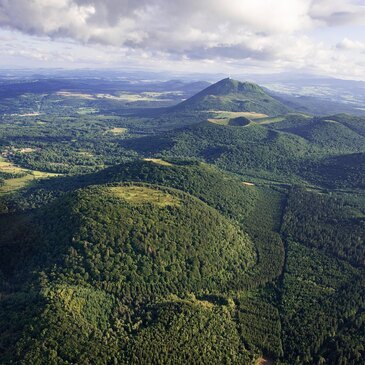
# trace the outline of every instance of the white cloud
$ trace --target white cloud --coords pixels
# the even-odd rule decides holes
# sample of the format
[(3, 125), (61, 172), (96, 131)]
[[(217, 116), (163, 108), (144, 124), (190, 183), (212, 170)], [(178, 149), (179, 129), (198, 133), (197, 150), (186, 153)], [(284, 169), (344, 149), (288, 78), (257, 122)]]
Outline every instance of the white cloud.
[(313, 0), (312, 3), (309, 14), (312, 19), (320, 21), (327, 25), (334, 26), (342, 25), (347, 24), (358, 24), (365, 25), (365, 4), (363, 0)]
[(55, 37), (69, 37), (82, 42), (96, 42), (118, 46), (140, 47), (175, 52), (204, 45), (216, 47), (222, 44), (241, 42), (240, 35), (249, 33), (266, 34), (289, 32), (290, 33), (310, 26), (311, 20), (308, 14), (310, 7), (310, 0), (236, 0), (231, 0), (228, 5), (225, 0), (177, 0), (173, 1), (165, 0), (145, 1), (107, 0), (0, 0), (0, 25), (31, 34)]
[(358, 40), (353, 40), (346, 38), (343, 39), (343, 40), (338, 43), (337, 43), (336, 47), (339, 49), (343, 50), (360, 51), (364, 51), (365, 49), (365, 42), (357, 41)]
[[(349, 24), (365, 25), (365, 5), (363, 0), (229, 0), (132, 0), (0, 0), (0, 28), (18, 31), (29, 36), (44, 38), (46, 44), (51, 38), (55, 42), (63, 42), (67, 39), (79, 44), (79, 49), (73, 46), (68, 59), (98, 61), (121, 63), (127, 59), (166, 64), (171, 61), (181, 64), (185, 62), (211, 64), (215, 62), (228, 65), (244, 65), (256, 63), (273, 69), (282, 67), (307, 68), (322, 70), (345, 70), (344, 65), (356, 63), (354, 70), (365, 70), (360, 65), (365, 63), (360, 54), (355, 60), (347, 50), (361, 49), (363, 41), (352, 41), (351, 35), (342, 35), (337, 41), (335, 46), (320, 42), (308, 35), (315, 29), (335, 28)], [(5, 48), (0, 45), (0, 55), (5, 52)], [(45, 45), (41, 53), (48, 53)]]

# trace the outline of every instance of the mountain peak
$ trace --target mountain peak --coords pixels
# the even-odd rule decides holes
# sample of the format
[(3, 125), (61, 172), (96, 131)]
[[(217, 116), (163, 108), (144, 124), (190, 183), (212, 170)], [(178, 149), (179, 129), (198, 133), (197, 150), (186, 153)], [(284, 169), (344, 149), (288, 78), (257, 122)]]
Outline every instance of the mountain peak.
[(226, 95), (230, 94), (251, 93), (264, 93), (262, 88), (256, 84), (248, 82), (242, 82), (229, 78), (225, 78), (212, 85), (205, 89), (206, 93), (212, 95)]
[(241, 111), (262, 113), (269, 115), (276, 115), (288, 113), (289, 108), (278, 101), (269, 95), (257, 84), (249, 82), (243, 82), (229, 78), (225, 78), (211, 85), (197, 94), (176, 106), (174, 110), (182, 110), (186, 111), (199, 110), (205, 111), (214, 110), (241, 112)]

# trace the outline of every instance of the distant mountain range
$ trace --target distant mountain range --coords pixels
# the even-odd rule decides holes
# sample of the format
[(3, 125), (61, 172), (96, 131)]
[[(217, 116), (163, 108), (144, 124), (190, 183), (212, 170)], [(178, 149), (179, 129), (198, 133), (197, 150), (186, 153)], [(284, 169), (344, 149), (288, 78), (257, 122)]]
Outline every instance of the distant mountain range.
[[(111, 70), (82, 70), (42, 69), (14, 70), (0, 70), (1, 98), (18, 96), (25, 93), (56, 92), (60, 90), (107, 93), (130, 92), (172, 92), (176, 94), (167, 106), (174, 105), (208, 87), (211, 83), (224, 78), (225, 74), (190, 74), (163, 72), (151, 72)], [(267, 94), (294, 110), (317, 115), (325, 115), (339, 113), (347, 113), (359, 115), (365, 115), (365, 81), (346, 80), (309, 74), (288, 72), (276, 74), (244, 74), (234, 75), (234, 79), (245, 80), (259, 84)], [(159, 103), (148, 107), (161, 107)]]

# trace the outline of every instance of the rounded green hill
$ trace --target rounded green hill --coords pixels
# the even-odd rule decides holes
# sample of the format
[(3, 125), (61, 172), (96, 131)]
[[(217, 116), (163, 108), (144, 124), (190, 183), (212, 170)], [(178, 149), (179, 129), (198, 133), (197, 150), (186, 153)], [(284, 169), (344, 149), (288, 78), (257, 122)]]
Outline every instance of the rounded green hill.
[[(202, 201), (181, 191), (156, 185), (137, 183), (92, 186), (71, 192), (41, 210), (32, 223), (40, 234), (24, 266), (23, 270), (36, 273), (29, 282), (33, 299), (27, 311), (19, 314), (17, 309), (25, 301), (21, 293), (12, 295), (6, 303), (6, 319), (0, 317), (0, 324), (16, 315), (17, 320), (11, 325), (19, 326), (21, 339), (14, 337), (3, 357), (5, 359), (16, 351), (19, 363), (81, 363), (92, 363), (95, 357), (102, 363), (136, 364), (151, 358), (162, 362), (170, 357), (177, 363), (184, 363), (184, 359), (200, 359), (202, 363), (212, 363), (249, 361), (249, 353), (241, 344), (230, 304), (203, 299), (210, 294), (226, 296), (243, 289), (245, 273), (254, 265), (256, 257), (252, 242), (236, 225)], [(195, 324), (180, 330), (182, 320)], [(194, 339), (190, 346), (185, 346), (184, 337)], [(207, 327), (205, 332), (196, 333), (196, 327)], [(169, 342), (159, 337), (151, 340), (159, 331)], [(223, 336), (221, 343), (215, 343), (216, 336)], [(171, 330), (162, 330), (169, 325)]]
[[(240, 288), (240, 277), (254, 262), (254, 252), (250, 239), (218, 212), (199, 200), (181, 192), (152, 185), (138, 184), (120, 185), (92, 187), (71, 193), (46, 211), (43, 220), (47, 223), (44, 229), (48, 250), (53, 251), (56, 259), (65, 258), (57, 264), (56, 274), (73, 281), (76, 273), (82, 271), (86, 274), (81, 280), (107, 290), (133, 296), (141, 290), (149, 295), (217, 290), (224, 291)], [(108, 277), (108, 287), (104, 287), (103, 281)]]

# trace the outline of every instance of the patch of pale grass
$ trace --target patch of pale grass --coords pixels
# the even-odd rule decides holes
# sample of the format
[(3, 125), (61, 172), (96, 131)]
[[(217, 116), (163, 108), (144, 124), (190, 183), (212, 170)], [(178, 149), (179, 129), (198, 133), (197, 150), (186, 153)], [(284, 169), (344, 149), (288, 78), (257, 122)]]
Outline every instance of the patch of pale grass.
[(110, 187), (106, 188), (109, 193), (116, 197), (124, 199), (131, 203), (136, 204), (140, 204), (151, 203), (162, 207), (169, 206), (176, 206), (180, 205), (180, 200), (176, 197), (164, 191), (145, 186), (129, 185), (124, 186), (120, 186)]
[(164, 166), (173, 166), (173, 164), (169, 162), (165, 161), (161, 159), (155, 158), (144, 158), (144, 161), (152, 162), (153, 163)]

